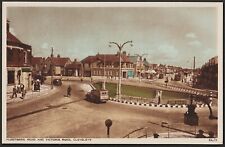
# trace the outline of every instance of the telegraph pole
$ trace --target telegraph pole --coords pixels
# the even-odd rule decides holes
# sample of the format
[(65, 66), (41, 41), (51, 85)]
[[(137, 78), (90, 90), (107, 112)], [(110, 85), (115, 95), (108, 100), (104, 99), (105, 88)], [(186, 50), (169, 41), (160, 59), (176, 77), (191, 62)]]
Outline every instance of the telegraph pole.
[(53, 46), (51, 49), (51, 89), (53, 89)]
[(194, 71), (195, 69), (195, 56), (194, 56), (193, 69)]
[(192, 87), (194, 87), (194, 84), (195, 80), (194, 82), (195, 78), (194, 74), (195, 66), (195, 55), (194, 57), (193, 66), (193, 70), (192, 83)]

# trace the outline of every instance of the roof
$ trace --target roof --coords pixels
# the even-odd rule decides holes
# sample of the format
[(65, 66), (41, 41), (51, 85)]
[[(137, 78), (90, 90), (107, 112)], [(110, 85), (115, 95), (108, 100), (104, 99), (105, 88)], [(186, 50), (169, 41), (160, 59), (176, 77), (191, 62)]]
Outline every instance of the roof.
[(80, 62), (84, 63), (91, 63), (96, 61), (97, 60), (96, 56), (89, 56), (87, 57)]
[(143, 63), (145, 66), (149, 66), (150, 65), (148, 61), (146, 60), (144, 60)]
[(11, 33), (9, 32), (7, 32), (7, 45), (13, 45), (18, 46), (24, 48), (30, 48), (31, 50), (31, 46), (21, 42), (20, 40)]
[(21, 41), (12, 34), (9, 32), (7, 32), (7, 41), (18, 43), (23, 43)]
[(128, 56), (128, 57), (130, 61), (131, 62), (136, 63), (138, 59), (138, 56)]
[(43, 63), (44, 58), (42, 57), (32, 57), (31, 63), (32, 65), (41, 64), (42, 61)]
[(76, 68), (80, 68), (81, 67), (81, 63), (79, 62), (73, 62), (73, 63), (66, 65), (65, 69), (66, 68), (70, 68), (71, 69)]
[(51, 63), (56, 66), (65, 66), (65, 65), (69, 60), (70, 62), (70, 58), (66, 57), (62, 58), (63, 57), (49, 57), (45, 60), (49, 60), (53, 62)]
[[(81, 62), (86, 63), (92, 63), (99, 60), (107, 62), (119, 62), (119, 56), (116, 54), (98, 54), (95, 56), (89, 56), (82, 60)], [(123, 55), (121, 55), (122, 61), (123, 62), (130, 62), (129, 58), (127, 56)]]

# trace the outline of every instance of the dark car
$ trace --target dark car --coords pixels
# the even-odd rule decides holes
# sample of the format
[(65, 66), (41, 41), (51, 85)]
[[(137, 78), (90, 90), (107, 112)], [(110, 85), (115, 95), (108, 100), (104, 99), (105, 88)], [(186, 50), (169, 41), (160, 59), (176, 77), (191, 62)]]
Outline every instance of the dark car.
[(86, 100), (91, 101), (89, 102), (100, 103), (106, 103), (106, 102), (109, 98), (108, 94), (108, 90), (99, 90), (93, 89), (95, 90), (91, 90), (91, 92), (88, 92), (86, 96)]
[(62, 83), (61, 79), (54, 79), (53, 81), (53, 85), (57, 86), (61, 86), (62, 84)]

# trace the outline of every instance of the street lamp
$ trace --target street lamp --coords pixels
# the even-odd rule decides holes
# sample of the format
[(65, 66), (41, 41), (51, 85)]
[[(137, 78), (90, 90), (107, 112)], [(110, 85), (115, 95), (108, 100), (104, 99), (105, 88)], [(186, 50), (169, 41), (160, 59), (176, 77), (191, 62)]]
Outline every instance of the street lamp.
[(133, 46), (132, 43), (132, 41), (126, 41), (128, 42), (124, 42), (122, 45), (115, 42), (109, 42), (109, 47), (111, 47), (111, 44), (114, 44), (118, 47), (119, 51), (119, 72), (118, 76), (119, 74), (118, 87), (117, 91), (118, 97), (119, 100), (121, 97), (121, 56), (122, 48), (123, 48), (125, 44), (130, 43), (131, 46)]

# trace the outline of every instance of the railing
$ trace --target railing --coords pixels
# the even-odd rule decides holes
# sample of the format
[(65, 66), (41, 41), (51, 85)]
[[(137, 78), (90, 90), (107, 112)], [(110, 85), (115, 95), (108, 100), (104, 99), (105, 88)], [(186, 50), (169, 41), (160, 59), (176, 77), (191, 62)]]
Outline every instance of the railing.
[[(130, 135), (135, 133), (139, 131), (145, 129), (143, 127), (132, 131), (123, 137), (124, 138), (130, 138)], [(140, 136), (139, 135), (139, 137), (140, 137)], [(137, 138), (138, 138), (138, 137), (137, 136)]]

